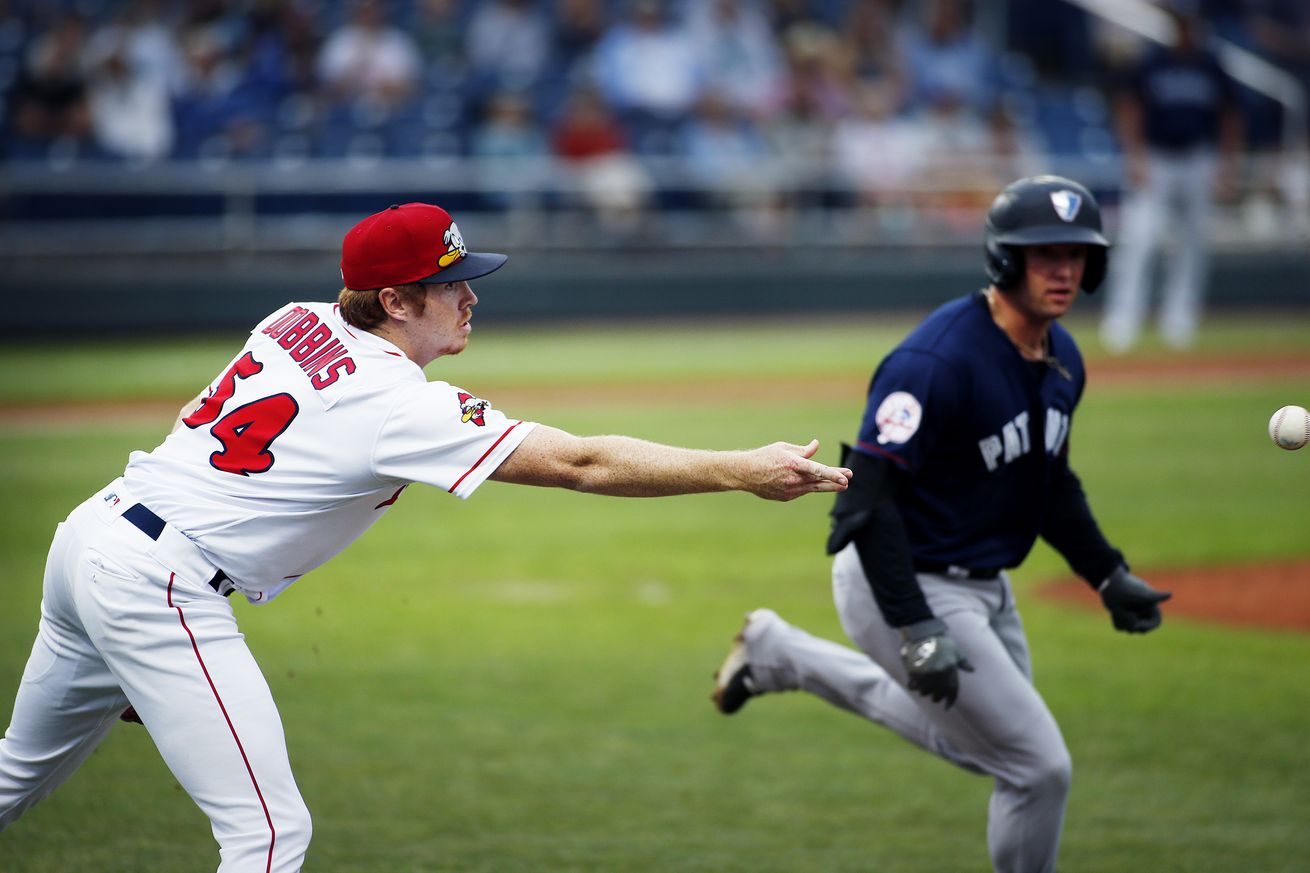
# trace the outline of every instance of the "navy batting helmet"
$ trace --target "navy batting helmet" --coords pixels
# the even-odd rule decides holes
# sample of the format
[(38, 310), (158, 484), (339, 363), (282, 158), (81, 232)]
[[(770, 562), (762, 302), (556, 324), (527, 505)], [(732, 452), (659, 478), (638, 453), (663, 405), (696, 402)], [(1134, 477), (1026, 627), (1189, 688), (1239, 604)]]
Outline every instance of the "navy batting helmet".
[(1082, 243), (1088, 246), (1082, 286), (1089, 294), (1097, 289), (1105, 277), (1109, 243), (1103, 235), (1099, 206), (1087, 188), (1075, 181), (1055, 175), (1042, 175), (1021, 179), (1009, 185), (997, 196), (988, 212), (985, 225), (986, 277), (1000, 289), (1014, 288), (1024, 276), (1022, 246), (1062, 243)]

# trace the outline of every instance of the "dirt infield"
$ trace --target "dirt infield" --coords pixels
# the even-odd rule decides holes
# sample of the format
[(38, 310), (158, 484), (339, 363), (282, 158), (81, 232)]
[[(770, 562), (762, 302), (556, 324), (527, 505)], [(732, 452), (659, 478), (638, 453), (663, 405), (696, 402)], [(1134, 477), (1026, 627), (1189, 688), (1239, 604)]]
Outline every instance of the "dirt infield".
[(1094, 387), (1119, 387), (1136, 385), (1189, 384), (1232, 384), (1273, 378), (1310, 379), (1310, 355), (1227, 355), (1207, 357), (1196, 355), (1144, 356), (1093, 359), (1087, 362), (1088, 384)]
[[(1167, 614), (1234, 626), (1310, 632), (1310, 558), (1282, 563), (1266, 563), (1191, 570), (1143, 569), (1140, 574), (1154, 587), (1174, 592), (1165, 608)], [(1040, 586), (1037, 590), (1038, 597), (1088, 608), (1101, 609), (1100, 601), (1081, 579), (1066, 579)]]

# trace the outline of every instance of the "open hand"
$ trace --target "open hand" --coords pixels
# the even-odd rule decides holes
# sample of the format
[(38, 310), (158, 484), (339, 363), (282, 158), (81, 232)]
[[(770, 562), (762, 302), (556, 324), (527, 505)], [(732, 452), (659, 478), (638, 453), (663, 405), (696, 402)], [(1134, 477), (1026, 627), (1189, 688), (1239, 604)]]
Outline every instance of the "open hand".
[(819, 448), (819, 441), (815, 439), (805, 446), (779, 442), (749, 452), (756, 464), (751, 465), (745, 489), (764, 499), (787, 501), (806, 494), (817, 492), (839, 492), (847, 488), (852, 472), (848, 468), (830, 467), (812, 460)]

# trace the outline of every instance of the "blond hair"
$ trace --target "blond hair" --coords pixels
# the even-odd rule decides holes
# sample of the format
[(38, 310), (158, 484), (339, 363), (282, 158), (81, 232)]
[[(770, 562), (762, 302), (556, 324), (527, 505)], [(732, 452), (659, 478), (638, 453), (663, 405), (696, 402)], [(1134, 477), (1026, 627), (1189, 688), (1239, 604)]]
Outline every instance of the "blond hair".
[[(387, 321), (388, 317), (379, 300), (380, 289), (357, 290), (343, 287), (339, 293), (338, 304), (343, 318), (347, 323), (366, 330), (375, 328)], [(426, 300), (426, 287), (421, 283), (409, 283), (411, 284), (391, 286), (401, 295), (402, 300), (416, 307), (420, 316), (423, 312)]]

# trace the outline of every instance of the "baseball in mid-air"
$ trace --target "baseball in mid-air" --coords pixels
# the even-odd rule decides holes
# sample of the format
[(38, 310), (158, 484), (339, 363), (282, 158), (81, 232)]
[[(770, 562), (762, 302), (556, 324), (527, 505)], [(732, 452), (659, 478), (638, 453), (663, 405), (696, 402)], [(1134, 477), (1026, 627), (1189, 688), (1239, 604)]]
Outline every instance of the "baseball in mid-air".
[(1298, 450), (1310, 442), (1310, 412), (1301, 406), (1289, 405), (1278, 409), (1271, 418), (1269, 424), (1269, 435), (1275, 444), (1284, 449)]

